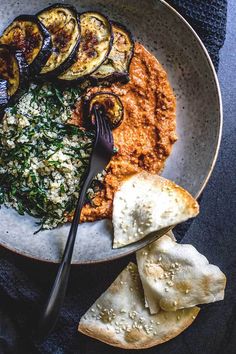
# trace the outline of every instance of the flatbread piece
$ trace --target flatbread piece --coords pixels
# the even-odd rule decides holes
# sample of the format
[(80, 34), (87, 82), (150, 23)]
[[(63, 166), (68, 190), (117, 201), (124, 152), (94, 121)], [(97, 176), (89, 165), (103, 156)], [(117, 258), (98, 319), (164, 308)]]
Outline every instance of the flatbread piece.
[(89, 336), (97, 339), (110, 345), (126, 349), (137, 349), (148, 348), (165, 342), (175, 337), (187, 328), (195, 319), (200, 309), (196, 307), (189, 309), (179, 310), (175, 312), (169, 312), (161, 311), (156, 315), (150, 315), (149, 309), (145, 309), (143, 291), (136, 264), (130, 263), (122, 272), (108, 289), (99, 298), (80, 320), (78, 330), (83, 333)]
[(195, 216), (199, 213), (199, 207), (197, 202), (188, 192), (171, 181), (157, 175), (153, 175), (146, 172), (142, 172), (132, 176), (128, 179), (124, 180), (119, 189), (115, 194), (113, 204), (113, 216), (112, 218), (114, 230), (114, 238), (113, 247), (118, 248), (140, 240), (150, 233), (177, 224)]
[(209, 263), (206, 257), (199, 253), (192, 245), (186, 244), (179, 244), (166, 235), (136, 253), (139, 272), (144, 290), (146, 301), (151, 313), (154, 314), (162, 310), (169, 311), (175, 311), (178, 309), (189, 308), (199, 304), (210, 303), (224, 299), (224, 292), (226, 284), (226, 278), (222, 271), (216, 266)]

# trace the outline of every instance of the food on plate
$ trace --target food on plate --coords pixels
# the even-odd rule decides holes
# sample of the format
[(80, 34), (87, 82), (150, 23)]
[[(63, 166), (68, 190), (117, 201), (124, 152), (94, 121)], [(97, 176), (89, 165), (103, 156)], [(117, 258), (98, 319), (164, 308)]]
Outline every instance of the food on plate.
[(51, 37), (49, 33), (42, 23), (38, 20), (36, 16), (28, 15), (20, 15), (7, 27), (0, 38), (0, 44), (6, 44), (11, 46), (22, 51), (29, 66), (30, 74), (37, 74), (45, 64), (47, 60), (50, 55), (52, 48)]
[[(36, 16), (21, 15), (4, 31), (1, 41), (8, 40), (11, 46), (0, 45), (0, 59), (3, 63), (0, 73), (0, 78), (7, 81), (8, 104), (5, 109), (6, 92), (2, 81), (2, 117), (6, 113), (0, 127), (1, 135), (0, 148), (2, 152), (0, 175), (4, 182), (1, 188), (1, 202), (14, 206), (20, 212), (26, 211), (39, 218), (43, 228), (53, 227), (71, 220), (80, 186), (81, 174), (87, 167), (91, 148), (84, 150), (84, 138), (90, 147), (93, 142), (94, 132), (92, 107), (98, 103), (109, 119), (113, 132), (115, 147), (114, 155), (103, 173), (94, 180), (88, 191), (87, 199), (81, 214), (81, 222), (112, 217), (113, 201), (114, 195), (125, 178), (144, 170), (153, 174), (160, 173), (176, 139), (176, 100), (165, 71), (154, 56), (139, 43), (134, 43), (131, 33), (124, 26), (109, 20), (102, 14), (91, 11), (78, 15), (73, 7), (62, 4), (56, 4), (39, 12)], [(49, 137), (44, 147), (50, 150), (52, 145), (69, 131), (79, 132), (73, 143), (78, 145), (62, 162), (57, 160), (50, 167), (50, 183), (46, 186), (41, 180), (41, 169), (34, 165), (47, 163), (47, 158), (41, 150), (43, 143), (39, 138), (40, 134), (47, 135), (51, 128), (53, 137)], [(69, 179), (73, 186), (68, 193), (66, 185), (59, 190), (58, 171), (61, 176), (61, 163), (67, 163), (72, 164), (71, 169), (63, 170), (62, 184)], [(26, 90), (30, 77), (36, 84)], [(20, 49), (14, 49), (16, 37), (22, 39), (17, 44)], [(64, 146), (58, 144), (58, 154), (63, 153)], [(32, 168), (36, 178), (27, 177)], [(19, 163), (21, 167), (17, 171), (10, 169)], [(24, 198), (21, 193), (21, 183), (24, 183)], [(71, 170), (80, 178), (72, 178)], [(25, 91), (25, 95), (20, 101), (16, 102)], [(17, 192), (11, 193), (16, 187), (17, 181)], [(31, 77), (27, 71), (31, 67)], [(6, 53), (10, 59), (5, 61)], [(52, 79), (50, 84), (44, 81)], [(17, 156), (17, 149), (22, 156)], [(33, 182), (35, 190), (31, 191)], [(30, 122), (25, 125), (21, 121)], [(54, 190), (52, 199), (51, 188)], [(72, 99), (66, 100), (72, 94)], [(56, 128), (51, 126), (55, 122)]]
[(75, 59), (75, 54), (79, 46), (80, 42), (80, 24), (79, 15), (74, 7), (70, 5), (59, 4), (55, 4), (39, 12), (37, 15), (40, 20), (44, 25), (50, 33), (53, 47), (52, 53), (43, 67), (41, 73), (48, 77), (52, 76), (56, 76), (66, 70), (71, 66)]
[(89, 336), (97, 339), (110, 345), (126, 349), (139, 349), (148, 348), (165, 342), (175, 337), (185, 330), (189, 326), (190, 326), (200, 311), (199, 307), (193, 307), (188, 309), (178, 310), (175, 312), (169, 312), (161, 311), (155, 315), (150, 315), (149, 310), (145, 308), (144, 303), (143, 291), (136, 264), (130, 263), (121, 273), (107, 290), (99, 298), (80, 320), (78, 330), (83, 333)]
[(199, 212), (199, 207), (197, 201), (185, 190), (171, 181), (157, 175), (153, 175), (146, 172), (141, 172), (130, 177), (123, 181), (118, 191), (115, 193), (113, 205), (113, 214), (112, 219), (114, 230), (114, 238), (113, 247), (118, 248), (139, 240), (143, 238), (150, 233), (179, 223), (196, 216)]
[(94, 106), (100, 107), (105, 113), (107, 117), (112, 129), (116, 128), (122, 123), (123, 115), (123, 106), (121, 101), (119, 97), (113, 93), (107, 92), (100, 92), (102, 93), (97, 93), (90, 97), (86, 99), (86, 96), (84, 99), (84, 109), (83, 113), (84, 123), (85, 125), (89, 119), (89, 124), (95, 124), (94, 116), (93, 111)]
[(125, 82), (129, 81), (129, 68), (134, 52), (134, 43), (132, 35), (128, 29), (122, 25), (118, 23), (112, 22), (112, 29), (114, 37), (113, 44), (110, 52), (107, 58), (103, 64), (91, 75), (92, 80), (97, 84), (101, 83), (108, 84), (116, 81), (120, 81)]
[(6, 107), (9, 100), (8, 93), (8, 84), (7, 80), (4, 79), (0, 77), (0, 118), (2, 112)]
[(96, 70), (105, 60), (110, 52), (113, 40), (113, 36), (110, 22), (105, 16), (99, 13), (95, 12), (86, 12), (80, 15), (81, 31), (81, 42), (76, 54), (76, 58), (75, 63), (70, 66), (67, 70), (57, 77), (59, 80), (63, 80), (69, 82), (76, 81), (80, 81)]
[[(130, 81), (126, 84), (115, 83), (108, 87), (95, 87), (87, 90), (86, 94), (88, 97), (98, 92), (110, 92), (119, 96), (124, 108), (124, 117), (120, 126), (113, 130), (114, 143), (117, 151), (106, 169), (106, 173), (101, 190), (91, 196), (91, 202), (86, 204), (82, 211), (81, 221), (92, 221), (103, 218), (112, 218), (112, 211), (114, 194), (117, 190), (124, 179), (132, 174), (140, 172), (144, 170), (153, 174), (159, 173), (163, 170), (166, 159), (171, 153), (172, 147), (176, 140), (176, 100), (168, 80), (166, 73), (154, 56), (147, 51), (141, 44), (136, 43), (134, 54), (130, 67)], [(72, 118), (73, 124), (80, 124), (81, 120), (81, 101), (78, 101), (77, 106)]]
[(7, 109), (4, 117), (0, 124), (0, 177), (1, 181), (0, 190), (0, 204), (4, 203), (17, 209), (20, 214), (28, 213), (39, 218), (40, 226), (46, 229), (54, 227), (67, 221), (67, 214), (72, 212), (78, 197), (83, 174), (88, 164), (94, 135), (93, 131), (87, 131), (66, 123), (71, 114), (72, 107), (80, 95), (80, 91), (72, 88), (61, 92), (52, 85), (42, 84), (41, 86), (31, 85), (29, 90), (19, 101), (16, 105)]
[(175, 311), (179, 309), (192, 307), (196, 305), (214, 302), (224, 299), (224, 292), (226, 284), (226, 278), (222, 271), (216, 266), (209, 263), (206, 257), (197, 251), (192, 245), (186, 244), (179, 244), (166, 235), (136, 253), (139, 272), (143, 287), (146, 300), (151, 313), (157, 313), (162, 310), (169, 311)]
[[(10, 102), (12, 102), (21, 96), (22, 92), (26, 88), (27, 84), (27, 80), (28, 74), (27, 64), (25, 60), (22, 52), (11, 47), (7, 45), (0, 44), (0, 74), (1, 78), (7, 81), (7, 92)], [(3, 96), (1, 96), (4, 101), (5, 98), (5, 94), (3, 90)]]

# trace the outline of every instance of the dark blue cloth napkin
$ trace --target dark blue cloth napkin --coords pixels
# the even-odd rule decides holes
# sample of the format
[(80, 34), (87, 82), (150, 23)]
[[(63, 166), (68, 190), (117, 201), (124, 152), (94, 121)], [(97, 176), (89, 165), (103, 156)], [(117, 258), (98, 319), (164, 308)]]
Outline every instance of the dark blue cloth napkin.
[[(37, 320), (38, 313), (51, 285), (57, 270), (56, 266), (32, 262), (2, 249), (0, 253), (0, 353), (29, 354), (40, 353), (65, 354), (69, 353), (84, 354), (122, 354), (126, 351), (107, 346), (77, 333), (77, 326), (80, 318), (96, 299), (111, 283), (130, 260), (134, 260), (134, 256), (124, 258), (109, 264), (104, 264), (93, 266), (82, 266), (72, 269), (68, 291), (65, 303), (62, 309), (58, 325), (47, 341), (40, 343), (33, 339), (32, 331)], [(179, 12), (191, 23), (204, 42), (211, 56), (216, 68), (218, 69), (219, 51), (224, 41), (226, 24), (227, 0), (213, 0), (209, 1), (203, 0), (173, 0), (169, 3), (176, 7)], [(175, 351), (177, 342), (173, 341), (158, 348), (154, 348), (147, 351), (151, 354), (162, 352), (163, 353), (177, 352), (183, 354), (187, 353), (189, 337), (185, 333), (181, 339), (185, 344), (185, 348)], [(185, 224), (177, 229), (179, 239), (183, 236), (189, 224)], [(213, 310), (215, 305), (211, 305)]]

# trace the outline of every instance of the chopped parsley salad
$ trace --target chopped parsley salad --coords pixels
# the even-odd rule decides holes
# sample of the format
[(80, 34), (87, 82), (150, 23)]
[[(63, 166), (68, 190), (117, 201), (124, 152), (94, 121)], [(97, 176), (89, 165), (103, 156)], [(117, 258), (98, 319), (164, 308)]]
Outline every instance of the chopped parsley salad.
[[(25, 212), (40, 219), (40, 228), (47, 229), (53, 228), (67, 221), (67, 216), (74, 210), (81, 186), (83, 175), (88, 165), (94, 136), (94, 132), (84, 130), (67, 122), (70, 117), (75, 103), (82, 94), (81, 88), (69, 88), (64, 91), (51, 84), (32, 85), (29, 89), (14, 106), (7, 108), (4, 118), (0, 122), (0, 204), (14, 207), (22, 216)], [(93, 193), (91, 187), (88, 193)]]

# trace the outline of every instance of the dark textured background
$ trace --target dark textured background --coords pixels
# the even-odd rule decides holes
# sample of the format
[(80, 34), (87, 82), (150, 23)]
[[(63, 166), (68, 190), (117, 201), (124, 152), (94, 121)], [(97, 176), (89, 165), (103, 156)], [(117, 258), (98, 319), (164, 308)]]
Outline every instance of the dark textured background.
[[(183, 242), (192, 243), (213, 263), (218, 264), (226, 274), (228, 279), (225, 301), (203, 306), (201, 312), (192, 326), (177, 338), (160, 346), (137, 353), (164, 354), (172, 353), (183, 354), (231, 354), (236, 353), (236, 228), (236, 91), (236, 0), (228, 0), (228, 20), (226, 41), (220, 57), (219, 76), (222, 90), (224, 106), (224, 120), (223, 139), (217, 164), (212, 176), (203, 194), (201, 201), (201, 214), (195, 220), (184, 236)], [(42, 300), (56, 271), (56, 267), (33, 263), (2, 250), (0, 254), (1, 267), (0, 278), (0, 283), (5, 285), (0, 288), (0, 353), (28, 354), (41, 353), (70, 354), (122, 354), (128, 351), (113, 348), (79, 334), (75, 334), (75, 330), (80, 317), (92, 303), (110, 284), (129, 261), (131, 257), (105, 264), (94, 266), (81, 266), (72, 270), (68, 294), (57, 329), (50, 337), (49, 341), (36, 347), (32, 343), (30, 334), (32, 326), (30, 322), (26, 327), (22, 325), (30, 318), (35, 322), (36, 316), (34, 304)], [(204, 40), (207, 30), (214, 38), (216, 30), (212, 31), (214, 23), (207, 25), (207, 19), (201, 18), (194, 24)], [(193, 7), (200, 5), (204, 8), (207, 2), (213, 5), (213, 12), (215, 0), (208, 1), (192, 0)], [(181, 9), (187, 17), (189, 13), (188, 1), (175, 0), (179, 5), (188, 4)], [(217, 55), (213, 50), (213, 58), (217, 61)], [(207, 43), (209, 50), (211, 45), (211, 41)], [(35, 290), (41, 288), (42, 294)]]

